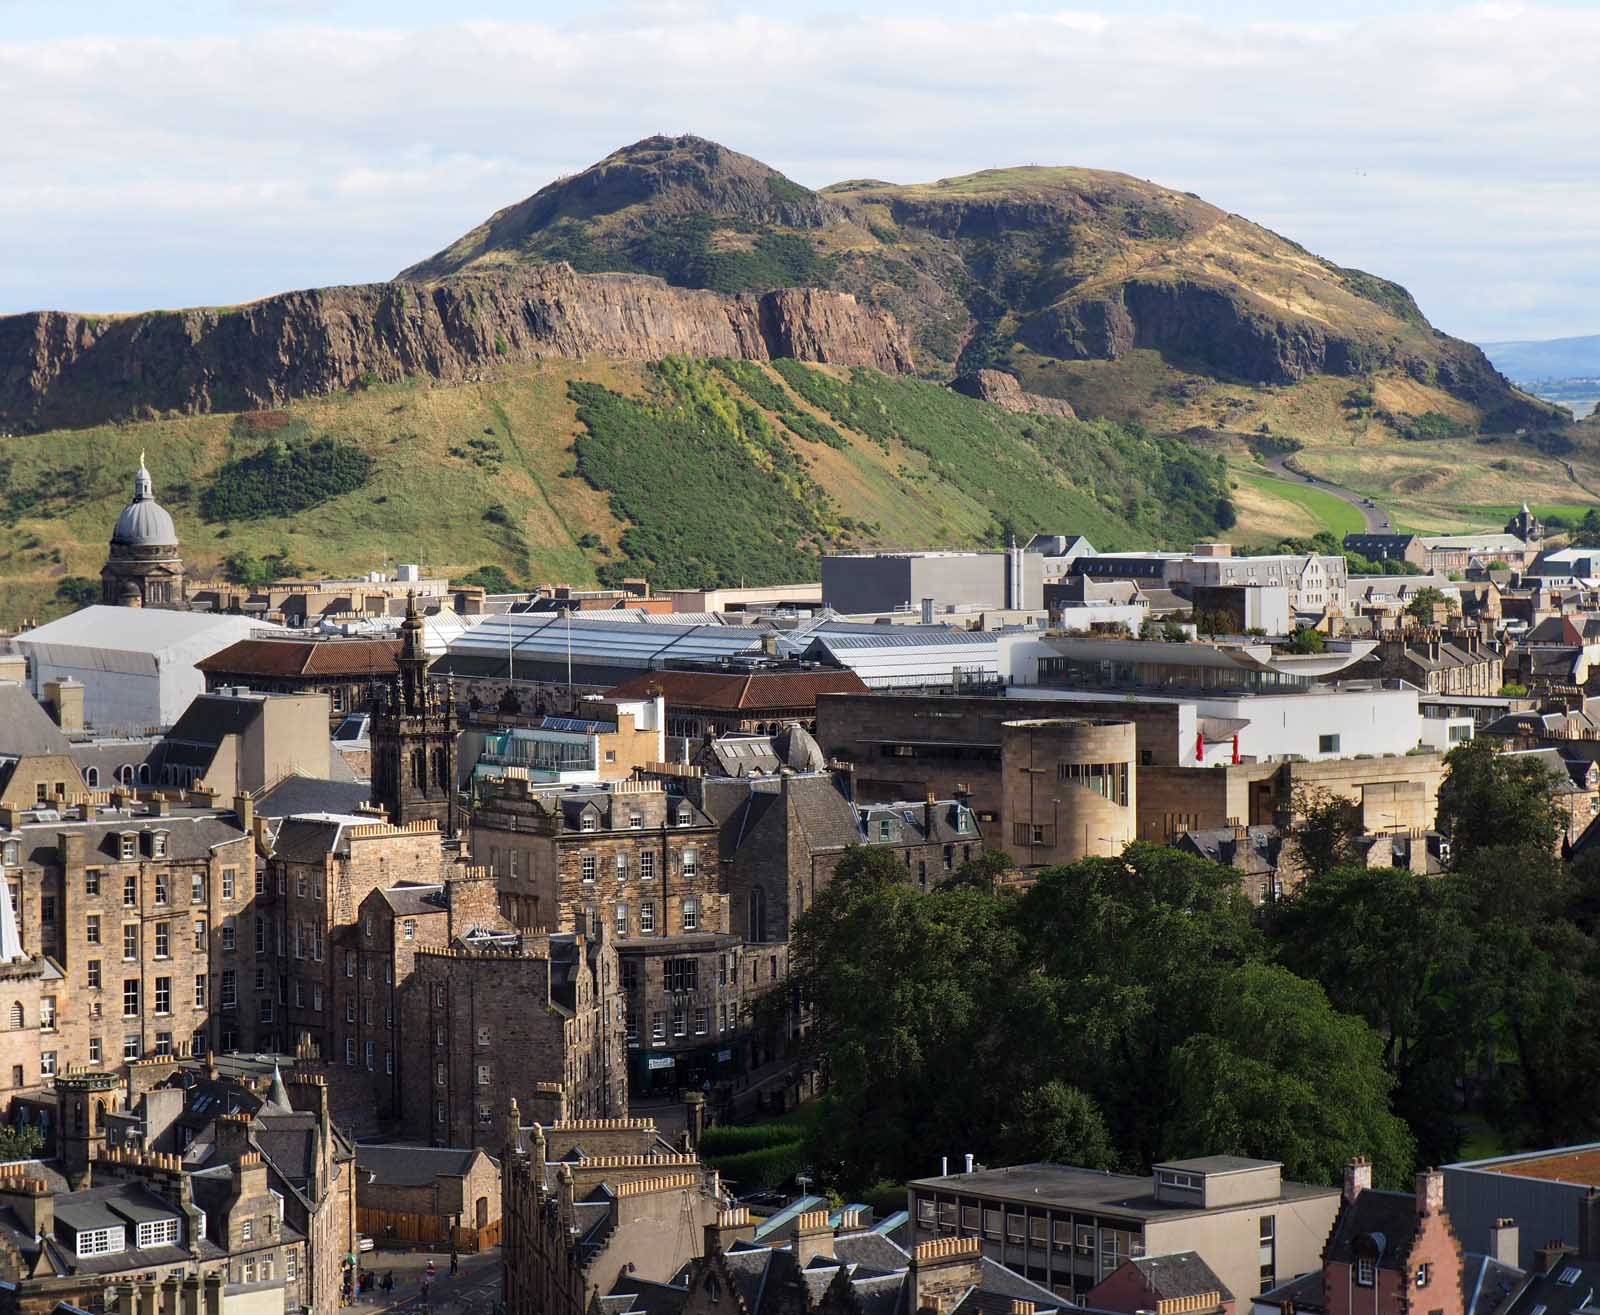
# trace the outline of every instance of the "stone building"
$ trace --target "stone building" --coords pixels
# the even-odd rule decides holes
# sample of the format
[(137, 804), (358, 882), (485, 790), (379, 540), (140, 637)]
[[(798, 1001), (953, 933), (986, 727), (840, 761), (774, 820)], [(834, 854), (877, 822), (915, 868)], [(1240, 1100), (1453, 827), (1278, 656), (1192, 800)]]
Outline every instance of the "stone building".
[(548, 928), (614, 937), (627, 1006), (627, 1032), (632, 1085), (635, 1092), (732, 1075), (743, 1060), (734, 1037), (745, 1028), (745, 995), (759, 977), (770, 981), (770, 956), (745, 957), (721, 882), (718, 828), (699, 806), (651, 781), (607, 781), (594, 786), (543, 787), (513, 769), (500, 782), (486, 782), (471, 821), (471, 851), (495, 873), (504, 912), (522, 930)]
[(693, 741), (729, 734), (772, 735), (790, 725), (814, 728), (818, 694), (865, 692), (868, 687), (854, 671), (802, 667), (791, 670), (782, 669), (735, 672), (668, 670), (638, 675), (611, 690), (609, 698), (643, 698), (658, 695), (665, 699), (668, 735)]
[(1408, 1315), (1423, 1309), (1443, 1315), (1464, 1315), (1465, 1301), (1462, 1286), (1462, 1247), (1445, 1206), (1444, 1174), (1434, 1169), (1417, 1175), (1415, 1193), (1377, 1191), (1371, 1187), (1371, 1166), (1359, 1159), (1346, 1169), (1344, 1196), (1322, 1256), (1322, 1309), (1329, 1315)]
[(0, 680), (0, 808), (19, 810), (34, 806), (58, 806), (85, 793), (85, 784), (68, 739), (34, 699), (24, 685)]
[(32, 1014), (20, 997), (5, 1007), (39, 1021), (37, 1068), (27, 1067), (18, 1084), (15, 1059), (3, 1075), (22, 1088), (78, 1065), (110, 1069), (148, 1055), (236, 1048), (254, 1043), (255, 1033), (240, 1006), (251, 963), (249, 932), (255, 888), (255, 842), (248, 799), (229, 812), (190, 801), (112, 795), (109, 803), (79, 802), (63, 810), (0, 811), (0, 844), (22, 944), (58, 971)]
[(135, 477), (133, 498), (119, 516), (111, 536), (108, 559), (101, 573), (103, 604), (116, 606), (182, 608), (187, 607), (187, 590), (176, 529), (170, 514), (155, 500), (152, 480), (142, 457)]
[(1377, 649), (1348, 670), (1354, 678), (1374, 677), (1404, 680), (1429, 694), (1443, 695), (1494, 696), (1504, 684), (1502, 655), (1475, 630), (1446, 631), (1431, 628), (1381, 634)]
[(622, 1002), (616, 953), (603, 935), (592, 940), (574, 932), (478, 938), (476, 943), (417, 951), (410, 980), (401, 998), (398, 1037), (406, 1091), (402, 1104), (404, 1134), (437, 1145), (500, 1150), (506, 1124), (496, 1112), (516, 1102), (587, 1118), (604, 1118), (627, 1110)]
[(401, 650), (394, 660), (399, 674), (372, 704), (370, 731), (373, 797), (395, 823), (433, 820), (450, 836), (458, 825), (456, 773), (457, 727), (454, 698), (448, 683), (427, 678), (429, 660), (423, 640), (423, 622), (411, 595), (401, 627)]
[(364, 1235), (380, 1239), (395, 1215), (431, 1221), (434, 1237), (443, 1240), (457, 1227), (476, 1231), (480, 1250), (492, 1245), (499, 1235), (501, 1192), (499, 1164), (480, 1148), (423, 1147), (412, 1144), (366, 1144), (356, 1147), (359, 1178), (357, 1193), (358, 1222)]
[(556, 1119), (547, 1125), (523, 1126), (519, 1108), (512, 1104), (502, 1138), (503, 1305), (508, 1315), (590, 1315), (593, 1302), (623, 1276), (652, 1285), (665, 1285), (699, 1254), (706, 1228), (715, 1224), (727, 1205), (716, 1172), (661, 1139), (650, 1119)]

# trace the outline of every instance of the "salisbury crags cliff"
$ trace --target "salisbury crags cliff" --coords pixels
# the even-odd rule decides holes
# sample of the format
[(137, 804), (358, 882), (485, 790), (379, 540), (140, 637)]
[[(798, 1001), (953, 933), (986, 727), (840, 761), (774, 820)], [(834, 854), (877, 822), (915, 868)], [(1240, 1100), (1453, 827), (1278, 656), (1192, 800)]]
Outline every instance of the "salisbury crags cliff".
[(425, 286), (394, 283), (291, 292), (237, 307), (101, 317), (50, 311), (0, 317), (0, 424), (16, 428), (75, 426), (153, 415), (258, 409), (350, 388), (358, 383), (421, 376), (453, 383), (469, 379), (490, 365), (593, 354), (640, 361), (675, 355), (762, 360), (780, 356), (821, 363), (872, 366), (891, 374), (911, 368), (910, 350), (892, 317), (837, 292), (801, 288), (733, 295), (670, 286), (657, 278), (623, 274), (578, 274), (564, 264), (461, 276)]
[[(1171, 370), (1165, 388), (1187, 379), (1280, 387), (1318, 376), (1364, 377), (1388, 371), (1463, 402), (1491, 429), (1550, 422), (1554, 412), (1511, 387), (1476, 347), (1436, 331), (1401, 286), (1314, 255), (1290, 240), (1188, 194), (1115, 172), (1054, 166), (1001, 169), (909, 186), (859, 179), (811, 191), (760, 162), (702, 138), (646, 138), (506, 209), (399, 277), (424, 282), (470, 271), (498, 271), (560, 258), (580, 269), (650, 272), (682, 286), (738, 291), (799, 284), (848, 291), (906, 325), (923, 372), (939, 379), (993, 367), (1012, 372), (1030, 392), (1065, 397), (1081, 410), (1097, 411), (1077, 362), (1117, 364), (1141, 351), (1157, 353)], [(1128, 415), (1148, 408), (1148, 399), (1132, 401)]]

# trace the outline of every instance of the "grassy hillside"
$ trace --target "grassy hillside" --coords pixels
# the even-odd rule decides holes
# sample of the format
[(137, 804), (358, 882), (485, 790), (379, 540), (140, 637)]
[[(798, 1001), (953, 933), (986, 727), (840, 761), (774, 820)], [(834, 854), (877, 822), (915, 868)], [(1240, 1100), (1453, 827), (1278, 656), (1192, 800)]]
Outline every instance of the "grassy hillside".
[(294, 403), (284, 411), (186, 417), (9, 438), (0, 468), (0, 626), (65, 610), (55, 595), (64, 580), (96, 576), (141, 453), (146, 451), (159, 498), (174, 515), (192, 575), (212, 578), (230, 556), (273, 560), (323, 574), (355, 574), (409, 560), (457, 577), (485, 564), (500, 567), (521, 584), (560, 580), (579, 584), (643, 573), (659, 586), (774, 581), (812, 574), (816, 552), (831, 548), (991, 545), (1041, 529), (1076, 530), (1105, 545), (1179, 544), (1215, 534), (1232, 522), (1220, 460), (1119, 424), (1009, 414), (927, 382), (797, 365), (669, 361), (652, 366), (590, 358), (506, 369), (481, 382), (445, 388), (412, 381)]

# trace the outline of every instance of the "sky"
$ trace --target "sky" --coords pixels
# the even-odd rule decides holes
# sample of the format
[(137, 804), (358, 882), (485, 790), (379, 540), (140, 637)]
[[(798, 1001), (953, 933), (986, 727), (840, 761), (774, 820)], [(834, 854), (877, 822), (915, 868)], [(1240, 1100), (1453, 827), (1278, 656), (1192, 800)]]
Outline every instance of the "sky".
[(811, 187), (864, 175), (907, 183), (1011, 164), (1066, 164), (1115, 169), (1205, 197), (1333, 260), (1403, 282), (1439, 328), (1480, 342), (1600, 332), (1600, 3), (1481, 4), (1187, 0), (805, 3), (633, 0), (580, 4), (394, 0), (0, 0), (0, 314), (48, 307), (100, 312), (238, 302), (286, 289), (381, 280), (445, 245), (495, 210), (648, 134), (693, 132), (757, 157)]

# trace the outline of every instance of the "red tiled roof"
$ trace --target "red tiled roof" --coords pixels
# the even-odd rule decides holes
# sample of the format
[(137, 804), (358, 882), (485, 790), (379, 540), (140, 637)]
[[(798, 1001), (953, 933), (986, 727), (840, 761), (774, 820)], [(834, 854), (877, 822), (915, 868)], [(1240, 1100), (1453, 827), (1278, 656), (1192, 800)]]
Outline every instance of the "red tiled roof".
[(323, 640), (248, 639), (239, 641), (197, 663), (198, 670), (217, 674), (282, 678), (287, 677), (386, 675), (397, 671), (395, 660), (401, 641), (385, 638), (340, 639)]
[(610, 690), (606, 698), (641, 699), (661, 693), (669, 705), (732, 711), (762, 710), (786, 708), (814, 708), (818, 694), (868, 692), (868, 687), (853, 670), (832, 671), (750, 673), (746, 674), (680, 671), (658, 671), (637, 676)]

